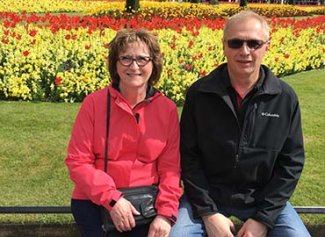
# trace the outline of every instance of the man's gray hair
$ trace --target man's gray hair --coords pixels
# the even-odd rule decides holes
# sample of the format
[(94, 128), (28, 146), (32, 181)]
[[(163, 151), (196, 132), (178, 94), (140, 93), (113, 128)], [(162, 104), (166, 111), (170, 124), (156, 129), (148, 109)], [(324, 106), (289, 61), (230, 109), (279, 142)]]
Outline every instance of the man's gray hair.
[(265, 17), (262, 16), (258, 14), (251, 10), (244, 10), (228, 18), (223, 30), (223, 39), (227, 39), (227, 35), (230, 25), (235, 24), (245, 19), (252, 18), (256, 19), (261, 23), (262, 27), (264, 30), (266, 38), (266, 40), (269, 40), (269, 27)]

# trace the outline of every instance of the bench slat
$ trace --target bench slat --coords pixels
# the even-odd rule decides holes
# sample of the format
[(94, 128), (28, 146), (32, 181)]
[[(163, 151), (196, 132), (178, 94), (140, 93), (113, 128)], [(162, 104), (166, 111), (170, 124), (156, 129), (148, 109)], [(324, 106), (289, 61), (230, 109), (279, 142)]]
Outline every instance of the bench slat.
[[(33, 214), (37, 213), (42, 214), (67, 214), (71, 213), (71, 209), (70, 206), (0, 206), (0, 214)], [(297, 212), (303, 214), (325, 214), (325, 207), (315, 206), (296, 206), (298, 207), (294, 207)]]

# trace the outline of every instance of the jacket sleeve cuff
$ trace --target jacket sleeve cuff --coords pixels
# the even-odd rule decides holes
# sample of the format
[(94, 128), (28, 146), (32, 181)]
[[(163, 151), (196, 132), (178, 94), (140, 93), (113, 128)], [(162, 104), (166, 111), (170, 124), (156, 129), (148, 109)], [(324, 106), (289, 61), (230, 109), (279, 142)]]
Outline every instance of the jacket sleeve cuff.
[(173, 215), (171, 216), (159, 215), (165, 217), (170, 223), (172, 227), (176, 222), (177, 220), (177, 217)]
[(252, 217), (255, 220), (262, 223), (268, 227), (268, 228), (272, 229), (275, 223), (273, 223), (275, 222), (271, 220), (265, 216), (258, 213), (256, 215)]
[(120, 191), (116, 190), (113, 194), (112, 196), (111, 194), (111, 200), (110, 198), (107, 203), (106, 201), (103, 205), (106, 209), (110, 211), (114, 206), (116, 203), (123, 195)]

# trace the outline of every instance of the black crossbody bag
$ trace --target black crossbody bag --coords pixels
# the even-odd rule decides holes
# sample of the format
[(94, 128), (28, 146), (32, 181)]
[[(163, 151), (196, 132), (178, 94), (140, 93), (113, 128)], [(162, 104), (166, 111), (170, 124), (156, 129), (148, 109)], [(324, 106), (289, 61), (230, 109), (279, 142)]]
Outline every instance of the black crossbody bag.
[[(136, 221), (136, 226), (147, 224), (151, 222), (155, 217), (157, 215), (155, 207), (154, 208), (156, 198), (158, 193), (158, 188), (154, 184), (150, 186), (144, 186), (125, 188), (119, 188), (118, 190), (122, 192), (125, 199), (131, 202), (132, 204), (141, 215), (134, 215), (135, 223)], [(108, 139), (109, 131), (110, 109), (110, 94), (107, 88), (107, 103), (106, 126), (105, 149), (104, 171), (107, 173), (108, 167)], [(108, 211), (105, 207), (101, 206), (100, 210), (101, 212), (101, 216), (103, 224), (102, 225), (104, 232), (115, 230), (115, 227)]]

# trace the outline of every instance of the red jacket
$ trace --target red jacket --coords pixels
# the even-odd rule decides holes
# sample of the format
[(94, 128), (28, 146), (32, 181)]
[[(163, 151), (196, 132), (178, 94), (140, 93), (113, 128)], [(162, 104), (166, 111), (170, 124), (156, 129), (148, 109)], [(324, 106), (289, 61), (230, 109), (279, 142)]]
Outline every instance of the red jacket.
[(86, 199), (90, 200), (98, 205), (102, 205), (111, 210), (110, 202), (119, 200), (121, 193), (115, 188), (159, 184), (159, 192), (156, 202), (157, 213), (168, 217), (177, 216), (179, 200), (181, 194), (180, 179), (179, 124), (177, 108), (172, 101), (157, 91), (152, 96), (147, 98), (132, 109), (119, 92), (110, 86), (111, 101), (110, 126), (108, 145), (108, 174), (104, 173), (104, 149), (106, 126), (107, 88), (94, 92), (85, 98), (75, 121), (68, 149), (67, 157), (65, 161), (70, 173), (70, 177), (75, 184), (72, 199)]

